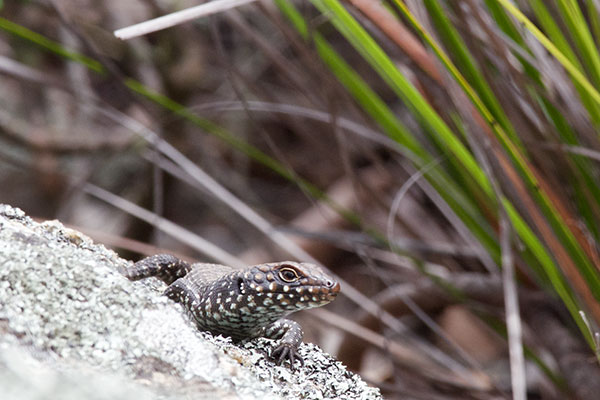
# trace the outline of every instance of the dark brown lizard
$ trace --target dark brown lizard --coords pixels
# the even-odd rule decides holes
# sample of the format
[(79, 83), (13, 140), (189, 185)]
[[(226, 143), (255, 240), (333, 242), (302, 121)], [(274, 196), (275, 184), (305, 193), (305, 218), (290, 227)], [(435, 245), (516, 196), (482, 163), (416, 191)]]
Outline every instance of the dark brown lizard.
[(201, 330), (230, 337), (237, 343), (258, 337), (281, 339), (270, 355), (279, 366), (287, 358), (293, 370), (296, 359), (303, 365), (303, 359), (298, 355), (297, 351), (302, 341), (303, 331), (297, 322), (282, 318), (291, 313), (305, 309), (322, 306), (332, 301), (340, 291), (340, 284), (316, 265), (289, 261), (262, 264), (240, 269), (236, 269), (222, 265), (200, 263), (190, 264), (171, 255), (161, 254), (141, 259), (124, 273), (131, 280), (137, 280), (149, 277), (157, 277), (169, 285), (165, 293), (170, 299), (182, 303)]

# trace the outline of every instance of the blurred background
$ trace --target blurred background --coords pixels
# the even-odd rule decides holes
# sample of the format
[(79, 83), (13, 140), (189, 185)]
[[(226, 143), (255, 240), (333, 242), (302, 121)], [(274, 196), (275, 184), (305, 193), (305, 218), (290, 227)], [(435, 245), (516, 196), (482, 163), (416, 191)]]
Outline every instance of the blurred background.
[(58, 219), (132, 260), (164, 251), (189, 259), (239, 266), (288, 259), (319, 262), (342, 279), (342, 296), (326, 308), (295, 314), (306, 332), (305, 340), (318, 344), (383, 391), (386, 398), (445, 399), (597, 399), (600, 392), (598, 361), (600, 198), (598, 179), (600, 108), (599, 1), (393, 0), (288, 0), (258, 1), (125, 41), (114, 38), (114, 30), (202, 3), (164, 0), (5, 0), (0, 11), (0, 202), (19, 207), (37, 219)]

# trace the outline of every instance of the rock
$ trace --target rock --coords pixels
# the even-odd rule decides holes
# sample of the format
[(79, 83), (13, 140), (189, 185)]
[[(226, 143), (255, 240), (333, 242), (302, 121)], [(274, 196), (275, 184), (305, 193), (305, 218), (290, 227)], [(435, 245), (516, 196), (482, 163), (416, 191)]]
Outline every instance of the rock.
[(233, 345), (229, 339), (198, 331), (180, 306), (161, 295), (165, 285), (152, 279), (131, 283), (117, 272), (130, 264), (79, 232), (66, 228), (56, 221), (36, 223), (20, 210), (0, 204), (0, 391), (4, 400), (42, 398), (81, 399), (156, 399), (210, 398), (231, 399), (297, 398), (316, 399), (381, 399), (379, 391), (369, 386), (356, 375), (312, 344), (303, 344), (300, 350), (306, 365), (293, 373), (289, 368), (276, 366), (265, 357), (273, 343), (267, 339), (259, 339), (241, 346)]

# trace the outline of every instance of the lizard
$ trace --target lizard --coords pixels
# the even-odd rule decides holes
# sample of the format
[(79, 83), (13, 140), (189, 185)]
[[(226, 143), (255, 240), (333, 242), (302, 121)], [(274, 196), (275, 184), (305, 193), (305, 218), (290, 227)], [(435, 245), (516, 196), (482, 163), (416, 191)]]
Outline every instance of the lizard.
[(261, 264), (238, 269), (219, 264), (199, 263), (189, 263), (169, 254), (159, 254), (142, 259), (124, 271), (125, 276), (131, 280), (138, 280), (150, 277), (156, 277), (169, 285), (164, 293), (168, 298), (182, 304), (199, 329), (217, 335), (230, 336), (234, 342), (243, 342), (259, 337), (280, 340), (269, 356), (280, 366), (287, 359), (293, 371), (295, 360), (303, 366), (304, 362), (298, 351), (303, 335), (302, 328), (297, 322), (283, 318), (292, 312), (322, 306), (334, 300), (340, 290), (340, 283), (314, 264), (288, 261)]

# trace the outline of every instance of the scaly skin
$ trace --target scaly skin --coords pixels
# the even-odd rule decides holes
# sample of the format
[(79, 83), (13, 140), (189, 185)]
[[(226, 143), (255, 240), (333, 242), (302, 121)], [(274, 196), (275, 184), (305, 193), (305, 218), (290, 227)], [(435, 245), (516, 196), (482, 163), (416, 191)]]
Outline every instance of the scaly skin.
[(235, 269), (222, 265), (197, 263), (191, 265), (171, 255), (159, 254), (139, 261), (124, 273), (132, 281), (154, 276), (170, 285), (164, 292), (172, 300), (182, 303), (201, 330), (230, 337), (237, 342), (244, 341), (258, 337), (280, 339), (271, 356), (279, 366), (285, 359), (289, 360), (292, 370), (297, 359), (303, 366), (303, 359), (296, 353), (302, 340), (303, 332), (299, 324), (283, 317), (295, 311), (322, 306), (332, 301), (340, 291), (340, 284), (314, 264), (288, 261), (262, 264), (242, 269)]

